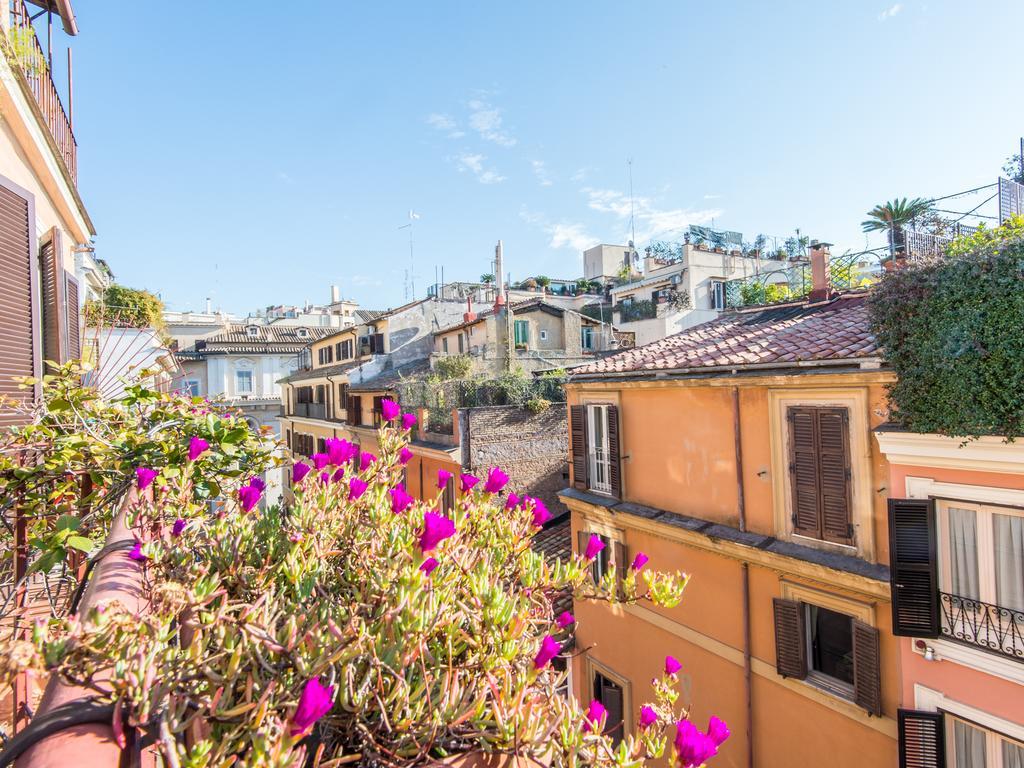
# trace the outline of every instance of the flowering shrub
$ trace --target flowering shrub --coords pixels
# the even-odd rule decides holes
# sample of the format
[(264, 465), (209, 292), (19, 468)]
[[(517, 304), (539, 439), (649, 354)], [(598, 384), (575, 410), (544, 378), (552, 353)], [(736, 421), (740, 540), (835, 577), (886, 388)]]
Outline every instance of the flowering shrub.
[[(204, 481), (191, 471), (165, 472), (152, 500), (140, 501), (129, 514), (139, 540), (130, 557), (144, 564), (151, 609), (139, 618), (114, 602), (79, 618), (37, 625), (30, 640), (12, 644), (0, 658), (0, 672), (8, 679), (24, 668), (52, 672), (79, 684), (109, 674), (110, 692), (99, 696), (115, 703), (115, 733), (137, 726), (153, 733), (168, 765), (337, 766), (352, 762), (411, 765), (467, 751), (512, 752), (555, 764), (638, 765), (664, 755), (670, 744), (681, 768), (699, 765), (716, 752), (729, 730), (715, 719), (704, 732), (676, 711), (678, 662), (668, 659), (635, 733), (616, 745), (602, 733), (606, 713), (598, 701), (585, 707), (557, 692), (564, 679), (550, 664), (571, 642), (576, 621), (569, 612), (553, 616), (551, 597), (568, 588), (580, 599), (679, 605), (688, 576), (645, 569), (646, 556), (595, 584), (589, 580), (591, 550), (568, 561), (549, 561), (531, 548), (531, 538), (549, 516), (539, 500), (501, 495), (508, 478), (496, 468), (481, 482), (469, 479), (454, 509), (442, 514), (434, 502), (413, 500), (402, 487), (401, 452), (408, 440), (408, 428), (390, 423), (379, 431), (380, 456), (369, 456), (343, 440), (329, 440), (324, 453), (293, 466), (293, 505), (259, 511), (250, 500), (264, 489), (252, 481), (235, 493), (237, 503), (213, 516), (194, 489)], [(192, 440), (181, 440), (180, 449), (184, 456)]]

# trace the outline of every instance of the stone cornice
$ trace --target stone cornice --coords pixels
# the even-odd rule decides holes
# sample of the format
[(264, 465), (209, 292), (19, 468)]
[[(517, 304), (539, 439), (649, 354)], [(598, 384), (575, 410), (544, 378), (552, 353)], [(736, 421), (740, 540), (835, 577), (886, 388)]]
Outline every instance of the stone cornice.
[(989, 436), (972, 439), (957, 438), (934, 434), (881, 429), (874, 433), (880, 449), (890, 464), (1007, 473), (1024, 473), (1024, 441), (1006, 442), (1003, 437)]

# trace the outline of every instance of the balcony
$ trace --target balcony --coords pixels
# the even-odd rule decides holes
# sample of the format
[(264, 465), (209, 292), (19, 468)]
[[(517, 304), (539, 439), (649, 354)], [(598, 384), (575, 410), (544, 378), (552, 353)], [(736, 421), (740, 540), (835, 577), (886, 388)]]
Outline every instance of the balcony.
[(326, 418), (326, 407), (324, 403), (295, 403), (292, 411), (287, 415), (298, 417), (323, 420)]
[(10, 15), (7, 33), (7, 55), (20, 74), (22, 87), (30, 92), (40, 112), (41, 121), (46, 125), (53, 140), (55, 152), (62, 160), (73, 185), (77, 186), (77, 145), (72, 128), (72, 122), (64, 106), (52, 77), (49, 61), (35, 33), (28, 8), (24, 0), (10, 0)]
[(1024, 611), (1011, 609), (940, 591), (941, 636), (968, 646), (982, 649), (997, 655), (1024, 662)]

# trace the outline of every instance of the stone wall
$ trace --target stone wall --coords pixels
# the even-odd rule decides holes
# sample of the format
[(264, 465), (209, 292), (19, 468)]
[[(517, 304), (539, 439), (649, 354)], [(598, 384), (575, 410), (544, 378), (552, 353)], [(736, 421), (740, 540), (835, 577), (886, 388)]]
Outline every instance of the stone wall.
[(514, 406), (497, 406), (463, 409), (459, 412), (462, 448), (462, 463), (466, 470), (483, 478), (491, 466), (500, 466), (510, 477), (509, 488), (520, 495), (527, 494), (542, 499), (554, 516), (566, 511), (556, 494), (568, 485), (568, 439), (566, 403), (554, 403), (538, 415)]

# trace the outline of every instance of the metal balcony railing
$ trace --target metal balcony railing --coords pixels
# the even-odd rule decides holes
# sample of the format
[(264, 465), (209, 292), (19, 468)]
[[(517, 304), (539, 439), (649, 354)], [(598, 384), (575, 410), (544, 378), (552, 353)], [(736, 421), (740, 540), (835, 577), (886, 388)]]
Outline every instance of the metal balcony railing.
[(1012, 609), (940, 591), (941, 635), (960, 643), (1024, 662), (1024, 611)]

